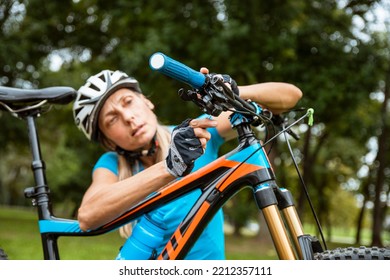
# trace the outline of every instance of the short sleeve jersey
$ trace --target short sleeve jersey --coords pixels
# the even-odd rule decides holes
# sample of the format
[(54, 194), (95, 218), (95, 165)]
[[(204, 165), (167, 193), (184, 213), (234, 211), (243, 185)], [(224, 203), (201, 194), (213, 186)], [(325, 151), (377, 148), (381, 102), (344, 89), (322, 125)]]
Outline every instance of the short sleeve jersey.
[[(181, 221), (187, 214), (195, 203), (201, 192), (200, 190), (195, 190), (145, 215), (146, 220), (151, 222), (159, 227), (163, 232), (160, 245), (156, 247), (157, 254), (159, 254)], [(223, 225), (223, 213), (221, 208), (215, 215), (198, 239), (187, 255), (185, 259), (198, 260), (203, 259), (214, 260), (225, 259), (225, 255)], [(218, 158), (218, 150), (224, 141), (215, 128), (208, 128), (212, 138), (208, 141), (205, 152), (201, 157), (196, 160), (193, 171), (195, 171)], [(118, 176), (118, 155), (114, 152), (107, 152), (101, 156), (95, 165), (94, 170), (98, 168), (106, 168)], [(138, 259), (139, 255), (133, 246), (131, 250), (126, 251), (126, 246), (124, 245), (117, 259)], [(142, 231), (135, 229), (140, 224), (136, 223), (133, 229), (133, 233)], [(145, 234), (144, 242), (148, 242), (148, 235)], [(140, 171), (144, 168), (141, 166)]]

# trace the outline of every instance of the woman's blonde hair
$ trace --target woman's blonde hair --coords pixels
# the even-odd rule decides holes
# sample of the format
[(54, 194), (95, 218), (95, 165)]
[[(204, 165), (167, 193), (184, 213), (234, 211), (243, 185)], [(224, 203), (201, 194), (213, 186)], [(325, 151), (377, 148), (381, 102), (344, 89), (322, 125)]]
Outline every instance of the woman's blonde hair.
[[(165, 159), (167, 155), (171, 137), (171, 135), (167, 127), (166, 127), (158, 123), (156, 134), (156, 140), (158, 144), (156, 148), (156, 163), (161, 161)], [(132, 166), (129, 162), (123, 155), (118, 154), (118, 179), (123, 180), (130, 177), (134, 174), (139, 172), (139, 163), (137, 159)], [(116, 146), (113, 142), (108, 139), (102, 134), (100, 140), (104, 148), (108, 150), (115, 151), (116, 150)], [(127, 238), (131, 235), (132, 229), (132, 223), (129, 223), (119, 228), (119, 233), (123, 238)]]

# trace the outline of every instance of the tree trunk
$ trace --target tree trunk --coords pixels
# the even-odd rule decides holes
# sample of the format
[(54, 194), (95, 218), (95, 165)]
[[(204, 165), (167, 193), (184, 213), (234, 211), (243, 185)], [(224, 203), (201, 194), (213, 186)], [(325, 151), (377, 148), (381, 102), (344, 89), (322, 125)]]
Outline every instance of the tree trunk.
[(366, 203), (369, 198), (368, 189), (368, 187), (370, 183), (370, 179), (368, 177), (368, 179), (364, 185), (362, 191), (363, 197), (364, 197), (361, 210), (360, 210), (356, 223), (356, 229), (355, 244), (361, 244), (361, 234), (364, 215), (366, 208)]
[(378, 246), (382, 247), (383, 245), (381, 237), (381, 234), (383, 222), (383, 212), (382, 212), (384, 208), (381, 202), (380, 197), (384, 189), (384, 185), (386, 177), (385, 172), (386, 165), (388, 167), (387, 161), (389, 149), (389, 136), (390, 134), (389, 129), (390, 129), (387, 121), (388, 109), (388, 102), (390, 91), (390, 73), (388, 73), (386, 80), (385, 88), (384, 93), (384, 100), (382, 106), (380, 115), (381, 119), (382, 132), (378, 139), (378, 152), (376, 160), (378, 162), (378, 166), (376, 179), (375, 186), (375, 193), (373, 215), (372, 240), (372, 246)]

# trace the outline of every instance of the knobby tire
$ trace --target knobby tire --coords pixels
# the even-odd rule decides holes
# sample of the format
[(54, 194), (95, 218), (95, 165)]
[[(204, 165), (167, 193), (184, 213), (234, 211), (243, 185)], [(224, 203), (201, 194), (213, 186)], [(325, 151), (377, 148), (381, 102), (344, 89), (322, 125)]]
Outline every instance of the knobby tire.
[(351, 247), (345, 248), (339, 248), (331, 250), (327, 250), (323, 252), (314, 254), (314, 259), (319, 260), (390, 260), (390, 248), (386, 248), (370, 247), (361, 246), (358, 248)]

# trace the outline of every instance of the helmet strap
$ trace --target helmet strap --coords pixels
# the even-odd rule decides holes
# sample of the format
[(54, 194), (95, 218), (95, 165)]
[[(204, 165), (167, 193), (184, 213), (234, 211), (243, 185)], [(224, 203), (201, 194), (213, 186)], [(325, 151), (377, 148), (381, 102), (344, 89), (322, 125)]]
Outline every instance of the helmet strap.
[(156, 151), (158, 146), (158, 142), (156, 138), (155, 134), (151, 142), (151, 147), (147, 150), (142, 148), (137, 151), (129, 151), (122, 148), (118, 146), (116, 148), (116, 152), (120, 155), (124, 156), (129, 163), (129, 164), (134, 165), (135, 161), (140, 160), (141, 157), (146, 156), (152, 156)]

